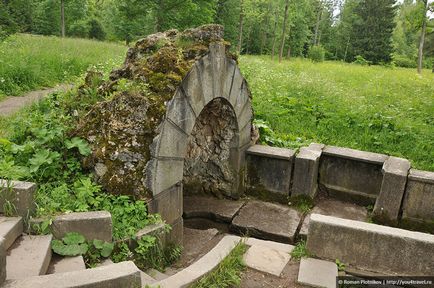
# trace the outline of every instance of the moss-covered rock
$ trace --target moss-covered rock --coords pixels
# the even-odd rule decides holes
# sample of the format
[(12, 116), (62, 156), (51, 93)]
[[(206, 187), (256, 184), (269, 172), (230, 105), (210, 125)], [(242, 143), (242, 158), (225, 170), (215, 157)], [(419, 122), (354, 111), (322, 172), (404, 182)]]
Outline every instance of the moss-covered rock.
[(85, 166), (93, 170), (97, 180), (109, 193), (132, 195), (142, 198), (152, 198), (151, 192), (146, 189), (145, 183), (146, 173), (145, 167), (151, 156), (149, 147), (158, 132), (158, 128), (164, 117), (166, 110), (166, 104), (173, 96), (175, 91), (196, 61), (208, 53), (209, 44), (213, 42), (220, 42), (225, 45), (228, 56), (234, 58), (229, 52), (229, 44), (223, 40), (223, 27), (219, 25), (207, 25), (181, 32), (173, 30), (151, 35), (137, 42), (134, 47), (129, 49), (123, 67), (112, 72), (108, 80), (99, 85), (98, 93), (107, 100), (94, 105), (88, 114), (82, 118), (75, 133), (87, 139), (92, 144), (92, 154), (83, 161)]

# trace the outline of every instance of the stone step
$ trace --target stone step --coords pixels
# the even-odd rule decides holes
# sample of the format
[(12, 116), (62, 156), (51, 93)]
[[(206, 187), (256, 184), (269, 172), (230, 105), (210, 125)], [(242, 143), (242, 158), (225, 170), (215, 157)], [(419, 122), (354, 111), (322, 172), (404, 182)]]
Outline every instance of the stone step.
[(298, 277), (297, 281), (298, 283), (312, 287), (323, 288), (332, 288), (336, 287), (336, 278), (338, 275), (338, 270), (337, 265), (333, 262), (310, 258), (301, 259)]
[(29, 277), (25, 279), (15, 280), (8, 280), (1, 288), (83, 288), (113, 288), (117, 287), (128, 288), (136, 288), (141, 287), (140, 271), (133, 262), (128, 261), (86, 270), (38, 276)]
[(216, 221), (230, 223), (234, 217), (245, 203), (245, 201), (236, 201), (203, 196), (189, 196), (183, 198), (183, 206), (184, 218), (193, 218), (197, 217), (206, 218)]
[(4, 243), (4, 249), (8, 249), (14, 242), (23, 232), (23, 222), (22, 217), (0, 217), (0, 238), (2, 237), (5, 239), (3, 243)]
[(68, 257), (64, 257), (54, 254), (52, 258), (48, 269), (47, 274), (51, 274), (69, 272), (76, 271), (85, 270), (86, 268), (84, 260), (82, 256)]
[(51, 245), (52, 235), (34, 236), (27, 235), (19, 237), (9, 249), (7, 253), (6, 262), (7, 279), (19, 279), (46, 274), (52, 255)]
[(150, 285), (156, 282), (158, 280), (156, 280), (147, 274), (142, 271), (140, 271), (141, 281), (141, 286), (143, 287), (147, 285)]

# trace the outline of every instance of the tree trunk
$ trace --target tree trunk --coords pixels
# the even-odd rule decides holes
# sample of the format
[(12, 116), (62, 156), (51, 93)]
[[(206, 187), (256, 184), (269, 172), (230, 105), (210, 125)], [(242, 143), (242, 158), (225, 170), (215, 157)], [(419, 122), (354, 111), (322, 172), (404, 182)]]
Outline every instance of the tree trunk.
[(349, 46), (351, 36), (350, 38), (349, 36), (345, 49), (344, 56), (343, 60), (346, 61), (347, 54)]
[(423, 17), (422, 27), (420, 40), (419, 44), (418, 57), (418, 64), (417, 71), (420, 75), (422, 73), (423, 63), (423, 50), (425, 38), (427, 22), (427, 18), (426, 13), (428, 9), (428, 0), (422, 0), (423, 4), (424, 4)]
[(64, 5), (64, 0), (61, 0), (61, 37), (65, 37), (65, 22)]
[(276, 12), (275, 21), (273, 32), (273, 41), (272, 48), (271, 59), (273, 60), (275, 52), (276, 36), (277, 27), (278, 21), (278, 16)]
[(291, 54), (291, 46), (290, 45), (288, 46), (287, 55), (286, 57), (289, 61)]
[(237, 51), (239, 55), (241, 52), (242, 45), (243, 31), (243, 25), (244, 15), (243, 4), (243, 0), (241, 0), (240, 3), (240, 12), (239, 29), (239, 33), (238, 46)]
[(319, 5), (320, 6), (319, 9), (317, 16), (317, 19), (315, 27), (314, 35), (314, 39), (313, 44), (314, 46), (318, 45), (318, 38), (319, 26), (321, 21), (323, 9), (322, 10), (321, 1)]
[(287, 20), (288, 16), (288, 12), (289, 0), (286, 0), (285, 9), (284, 19), (283, 23), (282, 36), (279, 55), (279, 64), (282, 60), (283, 56), (283, 54), (286, 32)]

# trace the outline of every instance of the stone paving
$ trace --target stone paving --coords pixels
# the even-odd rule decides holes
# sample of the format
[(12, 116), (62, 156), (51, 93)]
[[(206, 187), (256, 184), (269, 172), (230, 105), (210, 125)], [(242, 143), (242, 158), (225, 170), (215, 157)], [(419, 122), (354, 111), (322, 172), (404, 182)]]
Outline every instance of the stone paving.
[(192, 196), (190, 197), (184, 197), (183, 202), (184, 200), (184, 218), (191, 218), (195, 217), (210, 218), (217, 221), (230, 223), (236, 214), (241, 208), (245, 203), (245, 201), (236, 201), (223, 199), (219, 199), (210, 197), (202, 196)]
[(247, 267), (264, 272), (277, 276), (280, 276), (284, 268), (288, 263), (290, 259), (290, 254), (284, 251), (278, 250), (264, 246), (260, 245), (252, 245), (247, 251), (244, 257), (245, 262)]
[(301, 259), (298, 277), (298, 282), (309, 286), (321, 288), (336, 288), (336, 277), (338, 276), (338, 272), (337, 265), (333, 262), (321, 260), (310, 258)]

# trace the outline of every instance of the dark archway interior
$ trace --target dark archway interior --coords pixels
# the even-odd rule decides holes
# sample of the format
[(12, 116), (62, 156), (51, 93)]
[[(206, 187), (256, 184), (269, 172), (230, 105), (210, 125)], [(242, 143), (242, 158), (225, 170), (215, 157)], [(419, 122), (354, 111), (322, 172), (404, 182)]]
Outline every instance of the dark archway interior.
[(222, 98), (216, 98), (205, 106), (205, 107), (197, 118), (192, 132), (189, 138), (184, 165), (184, 195), (189, 195), (206, 194), (218, 197), (231, 196), (234, 185), (237, 181), (237, 176), (236, 167), (232, 167), (231, 154), (231, 148), (238, 142), (237, 120), (232, 107), (226, 99)]

